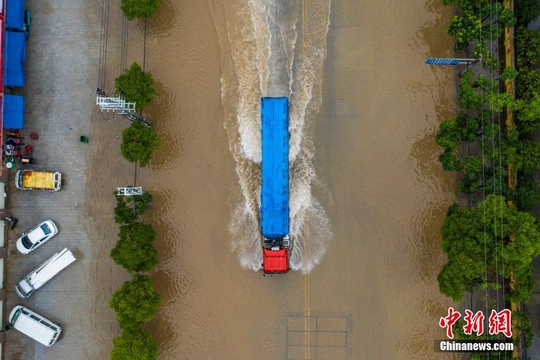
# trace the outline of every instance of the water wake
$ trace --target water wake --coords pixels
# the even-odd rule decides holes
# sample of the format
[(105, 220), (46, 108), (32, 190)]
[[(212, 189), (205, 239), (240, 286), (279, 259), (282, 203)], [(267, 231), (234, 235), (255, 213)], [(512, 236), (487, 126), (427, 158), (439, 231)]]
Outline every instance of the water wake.
[(289, 157), (290, 175), (290, 233), (292, 241), (291, 260), (291, 269), (309, 272), (319, 263), (332, 237), (329, 221), (323, 208), (312, 195), (313, 186), (317, 185), (313, 162), (314, 151), (313, 136), (313, 125), (321, 105), (323, 67), (326, 55), (326, 40), (330, 18), (330, 0), (312, 0), (303, 5), (301, 0), (285, 1), (234, 0), (227, 3), (223, 10), (227, 25), (226, 32), (220, 39), (221, 46), (230, 47), (231, 59), (225, 59), (222, 81), (222, 100), (225, 118), (224, 125), (229, 138), (229, 147), (235, 161), (241, 192), (229, 229), (232, 235), (232, 249), (238, 253), (243, 267), (255, 270), (260, 269), (262, 259), (261, 238), (259, 226), (261, 141), (260, 98), (264, 96), (288, 96), (290, 105), (289, 115), (290, 151)]

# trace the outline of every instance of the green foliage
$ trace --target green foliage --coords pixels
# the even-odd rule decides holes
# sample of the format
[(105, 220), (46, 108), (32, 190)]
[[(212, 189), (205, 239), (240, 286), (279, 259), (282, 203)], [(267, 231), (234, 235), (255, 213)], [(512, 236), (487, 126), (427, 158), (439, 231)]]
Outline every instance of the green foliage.
[(153, 195), (151, 193), (147, 192), (143, 192), (142, 195), (131, 197), (133, 202), (135, 203), (136, 207), (137, 214), (141, 214), (150, 206), (153, 199)]
[(515, 203), (518, 210), (523, 211), (531, 211), (533, 207), (540, 203), (540, 187), (536, 182), (524, 177), (520, 177), (517, 183), (517, 189), (511, 194), (511, 198)]
[(160, 146), (160, 140), (154, 130), (139, 122), (133, 122), (130, 127), (123, 130), (122, 136), (121, 153), (128, 161), (133, 162), (139, 161), (140, 167), (145, 167), (150, 159), (152, 158), (153, 154)]
[(442, 166), (445, 171), (459, 171), (461, 166), (460, 162), (455, 153), (451, 151), (447, 150), (446, 150), (440, 155), (439, 156), (439, 161), (441, 162)]
[(159, 5), (159, 0), (122, 0), (122, 4), (121, 8), (128, 20), (132, 20), (135, 18), (151, 18), (155, 13)]
[(515, 68), (508, 66), (510, 67), (506, 67), (503, 72), (500, 76), (500, 80), (515, 80), (519, 73)]
[[(534, 257), (540, 254), (540, 232), (535, 219), (532, 215), (508, 207), (503, 196), (490, 195), (475, 208), (466, 207), (449, 215), (445, 220), (441, 231), (443, 239), (443, 249), (448, 255), (448, 263), (444, 265), (438, 277), (440, 292), (460, 302), (465, 292), (481, 287), (487, 287), (498, 288), (497, 283), (490, 279), (495, 279), (495, 270), (497, 263), (500, 276), (508, 277), (512, 272), (514, 281), (514, 290), (510, 291), (509, 298), (515, 301), (526, 301), (531, 294), (534, 284), (531, 273), (532, 269), (530, 265)], [(511, 234), (514, 240), (509, 241)]]
[(517, 321), (517, 328), (519, 332), (520, 336), (523, 340), (522, 345), (525, 349), (531, 347), (535, 336), (532, 328), (532, 324), (530, 319), (526, 315), (523, 311), (513, 311), (511, 317)]
[(492, 51), (486, 45), (485, 41), (479, 41), (476, 45), (473, 51), (473, 58), (482, 59), (482, 67), (487, 70), (492, 71), (496, 71), (498, 63), (497, 62), (497, 58), (495, 58)]
[(152, 201), (153, 197), (151, 193), (147, 192), (143, 192), (142, 195), (133, 196), (129, 196), (115, 195), (117, 201), (117, 205), (114, 210), (115, 218), (115, 222), (121, 225), (124, 224), (132, 224), (137, 220), (137, 216), (143, 214), (145, 210), (149, 207)]
[(529, 30), (521, 26), (516, 33), (516, 39), (515, 43), (516, 47), (516, 52), (518, 67), (520, 71), (528, 68), (533, 65), (537, 64), (540, 60), (540, 31), (536, 30)]
[(118, 224), (132, 224), (137, 220), (137, 216), (132, 206), (128, 206), (128, 203), (125, 196), (120, 196), (115, 194), (116, 199), (117, 201), (117, 205), (114, 210), (115, 218), (115, 222)]
[(533, 98), (536, 94), (540, 93), (540, 71), (536, 70), (521, 70), (516, 79), (516, 94), (517, 98), (524, 100), (529, 100)]
[(479, 111), (483, 105), (489, 103), (491, 94), (497, 89), (497, 81), (487, 79), (486, 75), (481, 75), (474, 79), (473, 80), (474, 73), (470, 70), (463, 73), (461, 79), (459, 86), (459, 106), (463, 109)]
[(446, 28), (449, 35), (455, 36), (457, 48), (464, 49), (468, 47), (470, 42), (474, 41), (479, 39), (482, 27), (481, 21), (478, 17), (478, 15), (473, 9), (465, 8), (461, 15), (454, 15), (451, 19), (450, 25)]
[(139, 222), (137, 222), (132, 224), (120, 226), (119, 236), (120, 240), (130, 240), (139, 239), (144, 242), (149, 243), (153, 242), (156, 236), (156, 232), (150, 224)]
[(535, 141), (531, 141), (525, 139), (520, 141), (517, 145), (517, 151), (515, 165), (517, 170), (525, 174), (531, 174), (535, 172), (540, 166), (540, 143)]
[(156, 235), (155, 231), (151, 225), (139, 222), (127, 225), (122, 225), (120, 228), (119, 239), (116, 245), (112, 250), (110, 256), (117, 264), (122, 266), (129, 272), (146, 272), (151, 270), (158, 264), (158, 256), (157, 251), (152, 244)]
[(530, 134), (536, 131), (540, 126), (540, 93), (535, 93), (533, 97), (529, 100), (520, 100), (516, 101), (515, 109), (517, 110), (517, 123), (520, 133)]
[(464, 176), (461, 180), (459, 186), (460, 191), (466, 193), (473, 193), (479, 190), (482, 185), (482, 177), (483, 165), (482, 160), (476, 156), (468, 156), (462, 163), (460, 169)]
[(477, 110), (483, 103), (479, 93), (475, 88), (475, 84), (472, 79), (473, 73), (472, 71), (467, 71), (462, 74), (461, 80), (459, 86), (459, 105), (462, 109), (473, 110)]
[(113, 338), (113, 347), (111, 353), (111, 360), (150, 360), (157, 359), (157, 344), (151, 335), (148, 332), (139, 330), (127, 331), (123, 331), (120, 336)]
[(156, 93), (154, 86), (154, 82), (152, 74), (149, 72), (144, 72), (139, 64), (134, 62), (129, 69), (126, 69), (124, 73), (117, 78), (115, 80), (117, 90), (124, 93), (126, 101), (131, 102), (136, 102), (137, 109), (143, 109), (152, 99)]
[(504, 93), (493, 92), (488, 95), (488, 101), (490, 110), (500, 113), (504, 110), (504, 108), (508, 106), (512, 107), (514, 103), (513, 98), (509, 95), (506, 93)]
[(461, 132), (456, 119), (451, 119), (442, 122), (439, 127), (439, 132), (435, 135), (435, 142), (445, 150), (454, 151), (457, 149), (457, 143), (460, 139)]
[(514, 12), (508, 9), (501, 8), (501, 9), (498, 15), (498, 20), (503, 26), (508, 28), (512, 27), (516, 24), (517, 20), (516, 16), (515, 16)]
[(517, 25), (526, 27), (530, 22), (534, 20), (540, 16), (540, 2), (537, 0), (515, 0), (515, 6), (517, 17)]
[(154, 288), (148, 275), (138, 275), (131, 280), (124, 283), (123, 286), (115, 291), (108, 305), (116, 312), (116, 317), (122, 330), (132, 331), (140, 329), (143, 323), (150, 321), (154, 318), (161, 302), (161, 296)]

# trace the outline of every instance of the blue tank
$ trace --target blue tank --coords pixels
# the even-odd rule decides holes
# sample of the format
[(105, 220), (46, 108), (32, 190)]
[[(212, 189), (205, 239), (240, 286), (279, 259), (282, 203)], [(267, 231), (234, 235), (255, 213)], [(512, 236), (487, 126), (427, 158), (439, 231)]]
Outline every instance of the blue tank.
[(288, 121), (288, 101), (287, 97), (273, 98), (265, 97), (261, 99), (262, 162), (261, 207), (261, 233), (267, 239), (281, 239), (289, 234), (289, 144)]

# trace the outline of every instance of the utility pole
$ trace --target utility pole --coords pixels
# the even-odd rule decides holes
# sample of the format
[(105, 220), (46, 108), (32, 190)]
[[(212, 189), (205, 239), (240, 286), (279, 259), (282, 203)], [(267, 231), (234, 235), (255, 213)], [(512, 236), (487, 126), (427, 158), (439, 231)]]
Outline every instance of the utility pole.
[(118, 94), (113, 94), (116, 96), (108, 96), (102, 89), (98, 88), (96, 92), (96, 105), (100, 107), (100, 111), (113, 112), (123, 116), (128, 120), (132, 122), (140, 122), (144, 124), (148, 127), (152, 126), (150, 122), (145, 117), (141, 115), (136, 113), (136, 102), (126, 102), (124, 97), (122, 93)]

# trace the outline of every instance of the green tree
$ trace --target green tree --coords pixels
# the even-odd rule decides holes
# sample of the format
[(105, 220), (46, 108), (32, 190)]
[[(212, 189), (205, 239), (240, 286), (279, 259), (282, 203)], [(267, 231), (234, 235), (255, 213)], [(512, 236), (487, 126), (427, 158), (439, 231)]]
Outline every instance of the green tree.
[(540, 71), (536, 70), (521, 70), (516, 78), (516, 97), (523, 100), (529, 100), (533, 98), (536, 94), (540, 93)]
[(504, 70), (502, 74), (500, 76), (500, 80), (504, 81), (505, 80), (515, 80), (517, 77), (519, 73), (516, 69), (510, 66), (507, 66)]
[(130, 224), (134, 223), (137, 219), (138, 215), (142, 215), (146, 209), (150, 206), (153, 198), (152, 194), (148, 192), (143, 192), (142, 195), (132, 196), (124, 196), (115, 194), (117, 205), (114, 210), (115, 218), (115, 222), (119, 224)]
[(126, 101), (131, 102), (135, 102), (137, 109), (142, 109), (151, 101), (156, 94), (156, 91), (154, 85), (153, 75), (149, 72), (144, 72), (139, 64), (135, 62), (131, 66), (130, 68), (125, 70), (124, 73), (117, 78), (115, 80), (117, 90), (124, 93)]
[(122, 0), (122, 4), (121, 8), (128, 20), (132, 20), (135, 18), (151, 18), (155, 13), (159, 5), (159, 0)]
[(435, 142), (445, 150), (455, 151), (457, 148), (457, 142), (460, 141), (461, 135), (461, 130), (456, 119), (450, 119), (442, 122), (439, 127), (439, 132), (435, 135)]
[(515, 26), (517, 19), (514, 12), (512, 10), (506, 9), (502, 7), (502, 4), (498, 3), (495, 4), (500, 5), (500, 10), (498, 14), (498, 22), (502, 24), (504, 27), (509, 28)]
[(157, 359), (157, 344), (151, 335), (148, 332), (139, 330), (127, 331), (123, 331), (120, 336), (113, 338), (113, 347), (111, 353), (111, 360), (150, 360)]
[(161, 297), (152, 284), (149, 275), (138, 275), (131, 280), (124, 283), (123, 286), (115, 291), (108, 305), (115, 311), (117, 320), (122, 330), (127, 331), (139, 330), (143, 323), (150, 321), (154, 318), (161, 302)]
[(510, 197), (515, 203), (518, 210), (523, 211), (531, 211), (540, 201), (540, 187), (536, 182), (529, 179), (525, 177), (520, 177), (517, 183), (517, 189), (511, 193)]
[(537, 170), (540, 166), (540, 144), (539, 142), (527, 140), (526, 139), (518, 142), (517, 147), (517, 153), (515, 165), (518, 170), (525, 174), (531, 174)]
[(481, 39), (480, 37), (482, 26), (481, 19), (478, 18), (478, 14), (471, 8), (464, 8), (461, 15), (455, 15), (451, 18), (451, 22), (447, 29), (447, 33), (452, 36), (455, 36), (457, 48), (464, 49), (468, 47), (470, 42)]
[(489, 102), (491, 93), (497, 90), (497, 81), (487, 79), (486, 75), (481, 75), (474, 79), (474, 73), (469, 70), (462, 74), (459, 86), (459, 104), (462, 109), (473, 110), (480, 114), (481, 107)]
[(484, 168), (482, 161), (483, 160), (476, 156), (468, 156), (463, 162), (460, 168), (464, 175), (460, 182), (459, 190), (465, 193), (473, 193), (477, 191), (482, 185), (482, 172)]
[(140, 167), (145, 167), (150, 159), (152, 158), (153, 154), (160, 146), (160, 140), (154, 130), (139, 122), (133, 122), (130, 127), (123, 130), (122, 136), (121, 153), (128, 161), (133, 162), (139, 161)]
[(459, 160), (455, 152), (447, 150), (446, 150), (440, 155), (439, 156), (439, 161), (441, 162), (442, 166), (445, 171), (460, 171), (460, 167), (461, 165)]
[(133, 202), (135, 203), (137, 214), (141, 215), (150, 205), (153, 199), (153, 195), (151, 193), (147, 192), (143, 192), (141, 196), (135, 196), (131, 197)]
[(535, 217), (530, 214), (508, 207), (504, 197), (495, 195), (490, 195), (476, 207), (472, 208), (467, 207), (451, 212), (445, 220), (441, 231), (443, 239), (443, 249), (448, 255), (448, 262), (443, 267), (438, 277), (440, 292), (460, 302), (465, 292), (479, 288), (491, 287), (496, 289), (500, 287), (495, 269), (499, 276), (508, 277), (512, 274), (514, 283), (508, 297), (514, 301), (527, 301), (534, 287), (534, 281), (531, 264), (534, 257), (540, 255), (540, 231)]
[(529, 30), (521, 26), (517, 31), (515, 44), (516, 46), (516, 52), (518, 67), (519, 71), (526, 69), (540, 61), (540, 31), (536, 30)]
[(525, 27), (532, 21), (536, 19), (540, 16), (540, 2), (536, 0), (515, 0), (515, 6), (517, 18), (517, 25)]
[[(532, 325), (531, 321), (523, 311), (514, 311), (512, 314), (513, 319), (517, 320), (517, 327), (519, 331), (520, 336), (523, 340), (523, 348), (527, 348), (531, 347), (534, 339), (535, 335), (532, 329)], [(516, 339), (518, 341), (520, 340)], [(514, 344), (517, 345), (519, 344)]]
[(516, 111), (517, 109), (517, 124), (518, 128), (521, 133), (530, 134), (536, 131), (540, 126), (540, 92), (534, 94), (530, 100), (520, 100), (516, 101), (515, 106)]
[(130, 224), (134, 223), (137, 219), (136, 213), (134, 212), (133, 206), (129, 206), (126, 200), (126, 196), (115, 195), (117, 201), (117, 205), (114, 210), (115, 218), (115, 222), (118, 224)]
[(110, 256), (117, 264), (123, 266), (129, 272), (146, 272), (151, 270), (158, 264), (158, 255), (157, 251), (152, 244), (156, 235), (155, 231), (151, 225), (143, 223), (137, 222), (129, 225), (123, 225), (120, 227), (119, 240), (111, 252)]

